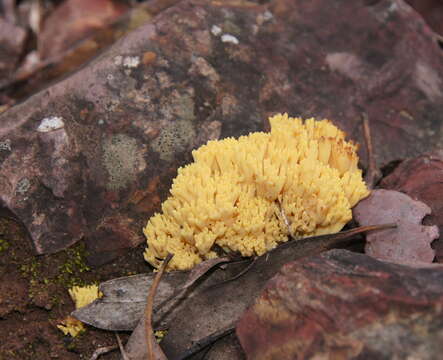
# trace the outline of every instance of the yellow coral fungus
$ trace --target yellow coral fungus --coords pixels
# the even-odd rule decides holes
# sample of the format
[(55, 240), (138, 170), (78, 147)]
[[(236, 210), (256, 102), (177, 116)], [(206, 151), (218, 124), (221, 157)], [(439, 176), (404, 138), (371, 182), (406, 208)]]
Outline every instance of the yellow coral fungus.
[[(189, 269), (203, 260), (217, 256), (213, 245), (217, 245), (226, 251), (236, 251), (244, 256), (261, 255), (281, 242), (287, 241), (290, 233), (299, 238), (337, 232), (352, 218), (351, 208), (369, 193), (362, 179), (361, 171), (358, 167), (357, 146), (345, 140), (345, 134), (328, 120), (316, 121), (312, 119), (304, 120), (279, 114), (269, 119), (271, 127), (270, 133), (252, 133), (237, 139), (229, 138), (218, 141), (211, 141), (193, 152), (194, 162), (178, 170), (178, 176), (174, 179), (169, 198), (162, 205), (162, 214), (154, 214), (143, 231), (149, 243), (144, 255), (149, 263), (157, 268), (167, 253), (175, 254), (167, 269)], [(289, 223), (290, 230), (282, 217), (282, 211)]]
[(71, 297), (75, 304), (76, 309), (83, 307), (91, 303), (98, 298), (100, 298), (102, 295), (97, 285), (89, 285), (82, 287), (78, 286), (74, 286), (68, 290)]
[[(101, 297), (103, 295), (99, 290), (97, 285), (90, 285), (82, 287), (78, 286), (75, 286), (68, 290), (71, 297), (75, 304), (76, 309), (83, 307), (91, 303), (96, 299)], [(56, 326), (66, 335), (70, 335), (73, 337), (75, 337), (86, 330), (82, 322), (68, 315), (68, 317), (60, 322), (62, 323)]]

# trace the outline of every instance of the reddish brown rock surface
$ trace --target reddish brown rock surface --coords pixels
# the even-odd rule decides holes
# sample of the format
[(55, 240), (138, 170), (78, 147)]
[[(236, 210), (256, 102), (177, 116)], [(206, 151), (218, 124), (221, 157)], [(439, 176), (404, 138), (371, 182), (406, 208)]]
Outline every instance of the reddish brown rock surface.
[(307, 258), (285, 265), (278, 274), (269, 281), (263, 292), (252, 307), (246, 311), (237, 326), (237, 334), (248, 359), (310, 359), (314, 358), (365, 359), (391, 359), (395, 358), (440, 359), (443, 351), (443, 267), (420, 269), (381, 262), (365, 255), (353, 253), (343, 250), (333, 250), (321, 255)]
[(267, 128), (266, 117), (277, 112), (288, 112), (293, 115), (331, 118), (355, 140), (361, 140), (361, 113), (367, 112), (372, 121), (372, 128), (380, 164), (399, 158), (415, 156), (441, 143), (441, 115), (443, 111), (443, 57), (433, 34), (416, 12), (399, 0), (372, 2), (365, 1), (341, 2), (273, 0), (264, 5), (234, 2), (212, 2), (195, 0), (181, 2), (158, 15), (152, 23), (135, 30), (77, 73), (39, 93), (0, 116), (0, 201), (22, 220), (32, 237), (38, 253), (56, 252), (85, 236), (94, 263), (106, 262), (124, 249), (144, 241), (141, 228), (165, 198), (177, 168), (190, 160), (190, 151), (209, 139), (230, 136), (236, 136)]
[(436, 260), (443, 263), (443, 242), (441, 238), (443, 233), (443, 150), (439, 150), (425, 155), (403, 161), (388, 177), (384, 178), (381, 184), (382, 187), (403, 192), (415, 199), (417, 199), (428, 205), (432, 211), (430, 215), (425, 219), (425, 223), (439, 226), (440, 235), (440, 239), (434, 242), (433, 246), (436, 251)]
[(433, 30), (441, 36), (443, 36), (443, 1), (439, 0), (406, 0), (415, 10), (421, 14)]

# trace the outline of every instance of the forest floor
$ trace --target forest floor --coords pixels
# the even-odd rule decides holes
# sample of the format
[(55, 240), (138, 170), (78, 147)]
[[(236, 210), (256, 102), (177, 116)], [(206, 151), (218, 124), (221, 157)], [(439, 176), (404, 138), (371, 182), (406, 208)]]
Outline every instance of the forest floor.
[[(142, 256), (144, 244), (128, 252), (111, 263), (96, 269), (89, 268), (85, 261), (86, 253), (84, 244), (80, 243), (73, 247), (56, 254), (40, 256), (34, 256), (31, 243), (23, 228), (17, 223), (7, 218), (0, 218), (0, 299), (0, 317), (2, 326), (0, 328), (0, 360), (19, 359), (23, 360), (30, 359), (36, 360), (51, 359), (89, 359), (98, 347), (117, 345), (115, 334), (89, 327), (86, 332), (75, 338), (64, 335), (56, 326), (74, 310), (74, 305), (67, 290), (74, 285), (83, 285), (97, 283), (118, 277), (151, 271)], [(102, 358), (110, 360), (120, 358), (116, 350)], [(128, 334), (122, 333), (122, 339), (126, 340)]]

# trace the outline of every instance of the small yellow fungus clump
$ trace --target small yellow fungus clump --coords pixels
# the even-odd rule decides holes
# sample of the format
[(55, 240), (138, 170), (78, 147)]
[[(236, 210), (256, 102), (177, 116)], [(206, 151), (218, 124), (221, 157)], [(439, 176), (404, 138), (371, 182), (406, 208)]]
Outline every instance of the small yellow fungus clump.
[[(98, 298), (99, 298), (103, 295), (99, 290), (97, 285), (90, 285), (82, 287), (78, 286), (75, 286), (68, 290), (71, 297), (75, 304), (76, 309), (83, 307), (91, 303)], [(69, 315), (66, 319), (62, 320), (60, 325), (56, 325), (65, 335), (70, 335), (74, 337), (85, 331), (84, 324), (80, 321), (70, 316)]]
[(75, 337), (82, 333), (86, 330), (83, 323), (75, 318), (71, 316), (67, 316), (64, 320), (62, 320), (60, 324), (56, 327), (64, 333), (64, 335), (69, 335), (73, 337)]
[(214, 245), (228, 252), (235, 251), (244, 256), (260, 255), (287, 240), (290, 234), (298, 238), (338, 232), (352, 217), (351, 208), (369, 193), (358, 167), (357, 146), (351, 142), (345, 141), (345, 134), (328, 120), (316, 121), (312, 119), (304, 120), (279, 114), (269, 119), (271, 127), (270, 133), (252, 133), (239, 139), (229, 138), (218, 141), (211, 141), (193, 152), (194, 162), (179, 169), (170, 191), (171, 196), (162, 204), (162, 214), (154, 214), (143, 231), (149, 243), (143, 257), (157, 268), (168, 253), (174, 254), (167, 269), (189, 269), (204, 260), (217, 256)]
[(102, 297), (102, 293), (99, 290), (98, 285), (90, 285), (82, 287), (78, 286), (74, 286), (68, 290), (71, 297), (75, 304), (76, 309), (83, 307), (91, 303), (98, 298)]

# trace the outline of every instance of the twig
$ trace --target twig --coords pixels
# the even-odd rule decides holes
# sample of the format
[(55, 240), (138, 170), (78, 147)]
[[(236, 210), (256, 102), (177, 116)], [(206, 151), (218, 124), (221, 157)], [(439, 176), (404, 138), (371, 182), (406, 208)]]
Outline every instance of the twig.
[(376, 163), (373, 147), (370, 129), (369, 118), (367, 114), (363, 112), (362, 118), (363, 116), (363, 123), (364, 137), (367, 150), (367, 155), (368, 165), (367, 172), (365, 177), (365, 181), (368, 187), (372, 189), (377, 181), (381, 178), (381, 171), (377, 168)]
[(232, 281), (236, 280), (245, 274), (254, 266), (256, 262), (259, 257), (257, 256), (253, 258), (253, 259), (244, 269), (234, 276), (228, 279), (221, 282), (208, 287), (207, 290), (211, 289), (212, 290), (213, 288), (218, 287)]
[(289, 247), (296, 245), (301, 242), (311, 242), (309, 243), (320, 242), (330, 240), (329, 246), (349, 239), (356, 235), (367, 232), (372, 231), (389, 229), (396, 228), (398, 224), (392, 223), (387, 224), (373, 225), (367, 226), (363, 226), (348, 230), (332, 234), (328, 234), (305, 238), (297, 240), (292, 240), (281, 244), (277, 247), (273, 249), (268, 252), (270, 254), (275, 251), (282, 248)]
[(280, 211), (281, 214), (283, 218), (283, 220), (288, 229), (288, 232), (291, 238), (294, 239), (296, 239), (295, 238), (291, 230), (290, 224), (288, 219), (286, 215), (282, 204), (280, 200), (278, 200)]
[(120, 338), (117, 332), (115, 332), (115, 335), (117, 339), (118, 345), (119, 348), (122, 356), (123, 360), (130, 360), (128, 356), (125, 351)]
[(164, 260), (157, 274), (156, 275), (148, 293), (147, 302), (145, 309), (145, 324), (146, 338), (148, 354), (148, 360), (156, 360), (154, 353), (154, 334), (152, 326), (153, 304), (156, 292), (162, 276), (166, 267), (173, 256), (173, 254), (168, 254)]
[(204, 338), (201, 339), (194, 343), (193, 345), (177, 358), (177, 360), (184, 360), (188, 358), (197, 353), (206, 347), (214, 343), (220, 339), (232, 333), (235, 329), (235, 325), (231, 325), (226, 328), (217, 331)]
[(95, 350), (90, 359), (91, 360), (97, 360), (100, 356), (108, 353), (118, 349), (120, 347), (117, 345), (111, 345), (113, 346), (101, 347)]
[(195, 283), (206, 274), (213, 268), (223, 263), (230, 264), (235, 264), (245, 262), (250, 260), (242, 260), (238, 261), (234, 260), (230, 260), (229, 257), (225, 257), (221, 258), (217, 258), (209, 260), (199, 264), (194, 268), (191, 271), (184, 285), (179, 288), (171, 295), (155, 307), (154, 313), (163, 307), (167, 303), (176, 298), (179, 297)]

